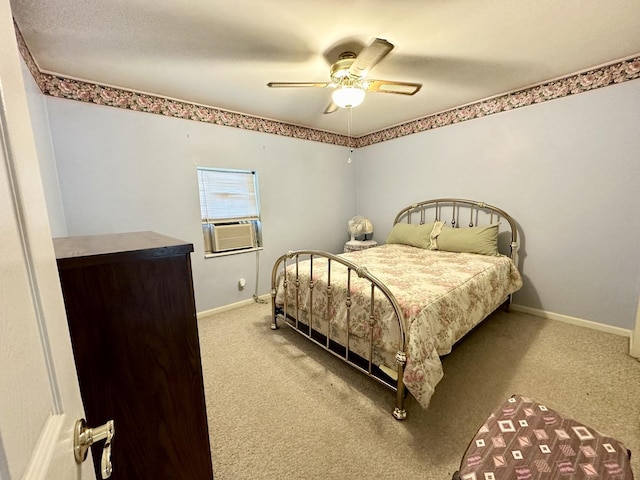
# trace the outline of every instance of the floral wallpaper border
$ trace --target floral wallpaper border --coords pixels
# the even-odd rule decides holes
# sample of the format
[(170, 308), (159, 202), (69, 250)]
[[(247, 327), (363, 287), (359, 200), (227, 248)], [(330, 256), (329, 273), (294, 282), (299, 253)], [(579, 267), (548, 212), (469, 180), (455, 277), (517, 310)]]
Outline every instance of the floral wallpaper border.
[(548, 82), (540, 85), (449, 110), (356, 138), (356, 147), (361, 147), (440, 127), (544, 102), (635, 79), (640, 78), (640, 56), (628, 60), (614, 63), (579, 74)]
[(20, 52), (41, 91), (50, 96), (191, 120), (343, 146), (352, 146), (358, 148), (445, 126), (588, 91), (640, 78), (640, 55), (632, 59), (617, 62), (588, 71), (511, 93), (484, 100), (351, 139), (347, 136), (206, 106), (97, 84), (79, 80), (70, 79), (41, 72), (26, 45), (18, 27), (14, 23)]

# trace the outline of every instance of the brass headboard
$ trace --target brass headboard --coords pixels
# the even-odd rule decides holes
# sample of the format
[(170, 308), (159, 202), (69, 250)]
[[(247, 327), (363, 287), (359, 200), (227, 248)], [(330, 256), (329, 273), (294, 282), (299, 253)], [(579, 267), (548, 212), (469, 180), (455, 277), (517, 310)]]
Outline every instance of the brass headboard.
[(456, 198), (440, 198), (415, 203), (401, 210), (396, 216), (393, 223), (394, 225), (404, 220), (408, 223), (418, 223), (422, 224), (432, 221), (445, 221), (455, 228), (467, 226), (471, 227), (483, 224), (490, 224), (499, 223), (502, 218), (509, 223), (511, 234), (511, 240), (509, 246), (511, 259), (517, 264), (518, 237), (517, 226), (513, 218), (502, 209), (483, 202)]

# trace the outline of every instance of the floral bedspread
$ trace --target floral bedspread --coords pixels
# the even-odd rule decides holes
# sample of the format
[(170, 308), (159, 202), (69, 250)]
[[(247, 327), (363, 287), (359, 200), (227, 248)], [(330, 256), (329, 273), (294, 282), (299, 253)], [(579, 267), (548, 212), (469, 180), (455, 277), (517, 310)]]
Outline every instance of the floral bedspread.
[[(385, 284), (395, 297), (403, 313), (407, 361), (404, 372), (404, 384), (422, 407), (426, 408), (443, 373), (440, 357), (450, 352), (453, 345), (501, 304), (507, 296), (521, 288), (522, 279), (512, 260), (505, 256), (490, 256), (429, 250), (397, 244), (388, 244), (341, 255), (366, 269)], [(313, 290), (309, 289), (309, 261), (301, 261), (298, 266), (298, 300), (296, 309), (296, 264), (287, 263), (287, 313), (308, 324), (311, 320), (314, 328), (345, 345), (347, 340), (347, 268), (343, 265), (332, 261), (330, 279), (332, 294), (327, 296), (327, 259), (315, 257), (313, 263)], [(394, 357), (399, 348), (399, 330), (392, 306), (382, 294), (376, 291), (372, 306), (371, 297), (371, 283), (352, 272), (349, 281), (351, 304), (348, 326), (349, 348), (365, 358), (372, 357), (375, 364), (396, 369)], [(283, 307), (285, 296), (283, 285), (284, 275), (280, 272), (275, 304)], [(370, 356), (369, 339), (373, 327), (373, 352)]]

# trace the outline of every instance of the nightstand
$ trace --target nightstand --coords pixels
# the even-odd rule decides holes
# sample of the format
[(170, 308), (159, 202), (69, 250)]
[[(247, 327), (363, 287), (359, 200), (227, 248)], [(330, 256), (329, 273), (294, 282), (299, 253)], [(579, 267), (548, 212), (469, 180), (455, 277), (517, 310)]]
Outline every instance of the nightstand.
[(379, 244), (374, 240), (363, 240), (365, 241), (357, 240), (352, 240), (346, 242), (344, 246), (344, 253), (362, 250), (377, 246)]

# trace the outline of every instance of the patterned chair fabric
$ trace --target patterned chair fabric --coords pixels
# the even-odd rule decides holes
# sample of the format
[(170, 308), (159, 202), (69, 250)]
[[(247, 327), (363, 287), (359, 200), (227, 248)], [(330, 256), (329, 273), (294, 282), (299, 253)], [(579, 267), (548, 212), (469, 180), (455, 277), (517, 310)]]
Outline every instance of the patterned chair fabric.
[(490, 415), (471, 442), (462, 460), (459, 471), (454, 474), (453, 480), (535, 480), (539, 479), (580, 480), (608, 479), (613, 480), (633, 480), (633, 475), (629, 461), (631, 453), (618, 441), (525, 397), (515, 394)]

